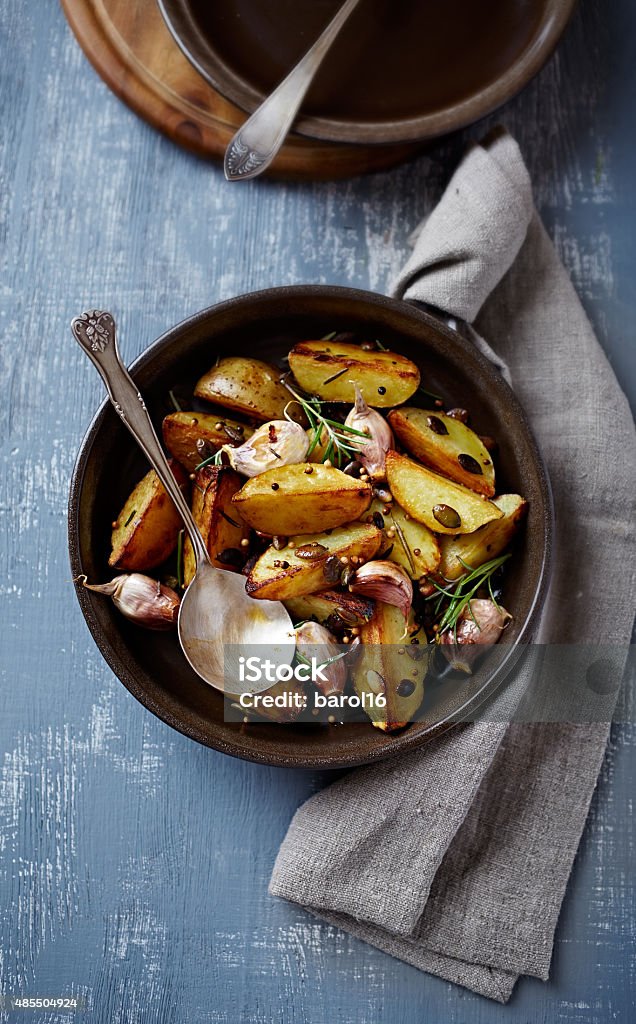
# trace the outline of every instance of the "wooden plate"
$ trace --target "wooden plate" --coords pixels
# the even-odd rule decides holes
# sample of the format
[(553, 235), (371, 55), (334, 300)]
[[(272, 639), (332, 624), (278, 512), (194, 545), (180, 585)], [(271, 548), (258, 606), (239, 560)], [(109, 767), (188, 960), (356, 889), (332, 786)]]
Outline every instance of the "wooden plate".
[[(77, 585), (77, 596), (91, 633), (111, 668), (139, 701), (168, 724), (203, 744), (249, 760), (289, 767), (336, 768), (374, 761), (417, 747), (452, 722), (467, 716), (501, 684), (532, 635), (545, 597), (550, 565), (552, 509), (549, 486), (543, 464), (522, 410), (509, 386), (477, 349), (437, 320), (408, 303), (365, 292), (326, 286), (297, 286), (245, 295), (209, 308), (165, 333), (130, 368), (157, 426), (168, 409), (166, 401), (170, 388), (185, 396), (218, 355), (241, 353), (279, 362), (294, 344), (303, 337), (320, 337), (333, 330), (353, 331), (365, 337), (378, 338), (418, 362), (427, 385), (447, 400), (470, 408), (476, 428), (498, 440), (497, 474), (500, 490), (523, 494), (530, 504), (526, 526), (505, 577), (504, 602), (514, 617), (504, 643), (492, 649), (502, 656), (493, 673), (490, 662), (452, 688), (431, 686), (431, 701), (423, 719), (390, 736), (366, 723), (353, 722), (337, 727), (259, 723), (244, 725), (225, 720), (223, 696), (196, 676), (185, 660), (174, 634), (151, 634), (127, 621), (109, 601)], [(91, 582), (107, 579), (111, 522), (148, 466), (109, 402), (104, 403), (83, 440), (72, 480), (69, 507), (69, 545), (73, 578), (85, 573)]]
[[(362, 0), (339, 34), (311, 86), (295, 129), (301, 134), (318, 139), (361, 144), (394, 144), (434, 138), (477, 121), (515, 95), (536, 74), (551, 54), (575, 6), (574, 0)], [(158, 0), (173, 34), (190, 60), (216, 89), (247, 112), (253, 110), (307, 50), (343, 0), (222, 0)]]
[[(62, 0), (62, 6), (73, 32), (92, 65), (112, 90), (141, 117), (180, 145), (202, 156), (222, 158), (228, 143), (246, 115), (222, 96), (201, 76), (184, 56), (166, 27), (155, 0)], [(290, 136), (271, 168), (272, 175), (308, 179), (333, 179), (384, 169), (404, 160), (415, 151), (413, 146), (371, 147), (337, 145)]]

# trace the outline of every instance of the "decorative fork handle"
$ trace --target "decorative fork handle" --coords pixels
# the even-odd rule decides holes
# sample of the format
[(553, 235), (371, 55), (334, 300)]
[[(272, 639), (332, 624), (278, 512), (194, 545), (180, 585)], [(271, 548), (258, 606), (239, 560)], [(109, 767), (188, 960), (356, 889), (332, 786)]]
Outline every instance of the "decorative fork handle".
[(183, 520), (194, 549), (197, 566), (203, 562), (210, 562), (204, 541), (187, 503), (168, 463), (155, 431), (142, 396), (124, 365), (118, 352), (116, 326), (113, 316), (108, 311), (90, 310), (73, 319), (71, 325), (73, 336), (96, 367), (106, 386), (110, 400), (120, 418), (142, 449), (176, 507)]
[(274, 159), (290, 129), (308, 89), (326, 54), (345, 22), (361, 0), (345, 0), (342, 6), (310, 49), (280, 84), (264, 101), (237, 132), (225, 152), (224, 169), (228, 181), (252, 179), (262, 173)]

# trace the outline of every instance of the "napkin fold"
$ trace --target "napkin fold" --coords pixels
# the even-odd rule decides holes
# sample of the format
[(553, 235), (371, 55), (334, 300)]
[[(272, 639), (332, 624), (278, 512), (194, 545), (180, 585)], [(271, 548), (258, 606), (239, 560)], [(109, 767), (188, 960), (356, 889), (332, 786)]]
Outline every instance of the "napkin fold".
[[(557, 919), (606, 746), (610, 723), (518, 722), (495, 720), (470, 723), (436, 738), (417, 751), (352, 772), (307, 801), (295, 814), (274, 866), (269, 892), (302, 905), (319, 917), (420, 968), (505, 1003), (521, 973), (547, 980)], [(473, 340), (507, 372), (528, 415), (552, 477), (556, 512), (556, 552), (551, 591), (543, 617), (540, 640), (549, 644), (629, 644), (633, 622), (636, 590), (634, 559), (636, 452), (634, 426), (629, 407), (533, 205), (530, 180), (517, 145), (509, 135), (500, 133), (468, 151), (437, 207), (419, 229), (414, 250), (395, 285), (395, 294), (427, 303), (474, 325)]]

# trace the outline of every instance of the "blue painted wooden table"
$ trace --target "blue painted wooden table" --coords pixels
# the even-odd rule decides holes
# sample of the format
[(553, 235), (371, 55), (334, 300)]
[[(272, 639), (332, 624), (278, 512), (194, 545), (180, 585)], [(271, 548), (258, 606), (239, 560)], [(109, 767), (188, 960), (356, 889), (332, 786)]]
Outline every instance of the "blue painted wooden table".
[[(116, 311), (128, 361), (166, 327), (215, 300), (273, 284), (325, 281), (383, 290), (406, 256), (408, 234), (435, 200), (472, 131), (439, 144), (413, 163), (388, 173), (336, 184), (226, 184), (218, 167), (196, 160), (156, 134), (116, 100), (90, 69), (53, 0), (3, 0), (0, 10), (2, 130), (0, 134), (0, 235), (2, 239), (0, 405), (0, 531), (2, 618), (0, 753), (0, 975), (4, 992), (23, 995), (81, 995), (93, 1022), (326, 1023), (394, 1021), (447, 1024), (632, 1021), (634, 1016), (632, 940), (634, 924), (632, 801), (636, 739), (630, 726), (616, 726), (562, 914), (550, 984), (523, 980), (508, 1007), (500, 1007), (389, 958), (265, 894), (273, 859), (294, 809), (328, 778), (243, 764), (193, 744), (148, 715), (109, 672), (88, 635), (69, 584), (65, 529), (66, 490), (79, 440), (102, 394), (100, 382), (70, 339), (67, 321), (92, 303)], [(636, 103), (630, 48), (636, 29), (633, 0), (584, 0), (556, 57), (522, 96), (497, 116), (518, 136), (534, 178), (538, 204), (626, 391), (636, 399), (634, 182), (636, 173), (633, 115)], [(37, 1011), (14, 1018), (61, 1022), (73, 1015)]]

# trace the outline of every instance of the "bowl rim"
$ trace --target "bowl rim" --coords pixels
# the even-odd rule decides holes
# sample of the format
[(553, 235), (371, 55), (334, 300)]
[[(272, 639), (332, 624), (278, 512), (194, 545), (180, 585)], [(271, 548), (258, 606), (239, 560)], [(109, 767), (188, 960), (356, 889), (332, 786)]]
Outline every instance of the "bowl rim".
[(67, 535), (70, 565), (78, 602), (91, 635), (108, 666), (135, 698), (150, 712), (180, 733), (204, 745), (240, 759), (268, 765), (308, 769), (335, 770), (373, 763), (416, 748), (465, 720), (467, 715), (489, 700), (503, 684), (522, 654), (525, 645), (531, 643), (547, 598), (553, 559), (553, 534), (554, 512), (552, 490), (546, 466), (526, 415), (514, 392), (488, 359), (468, 340), (418, 303), (339, 285), (315, 285), (282, 286), (244, 293), (206, 307), (169, 328), (139, 354), (128, 367), (133, 377), (158, 355), (176, 342), (191, 328), (241, 306), (248, 300), (250, 305), (283, 301), (293, 296), (300, 298), (339, 297), (378, 308), (410, 313), (457, 345), (470, 347), (471, 354), (503, 394), (526, 432), (544, 501), (544, 545), (539, 576), (531, 606), (517, 638), (509, 647), (507, 656), (486, 683), (460, 707), (425, 730), (409, 730), (396, 734), (386, 734), (386, 742), (377, 744), (371, 755), (357, 756), (355, 751), (335, 759), (333, 755), (318, 753), (299, 762), (294, 756), (251, 748), (235, 740), (213, 737), (173, 713), (169, 707), (155, 701), (108, 640), (96, 615), (89, 592), (76, 580), (84, 574), (81, 560), (80, 521), (81, 499), (87, 467), (95, 440), (111, 407), (110, 400), (105, 397), (94, 415), (80, 443), (69, 486)]
[[(520, 56), (495, 80), (470, 96), (433, 113), (402, 119), (358, 122), (317, 116), (300, 116), (294, 124), (294, 134), (320, 140), (351, 144), (378, 145), (422, 142), (440, 137), (479, 121), (514, 97), (535, 77), (552, 55), (575, 10), (578, 0), (547, 0), (539, 28)], [(157, 0), (164, 21), (177, 45), (195, 69), (218, 92), (248, 114), (252, 113), (266, 97), (219, 58), (215, 60), (213, 51), (196, 27), (191, 16), (188, 0)]]

